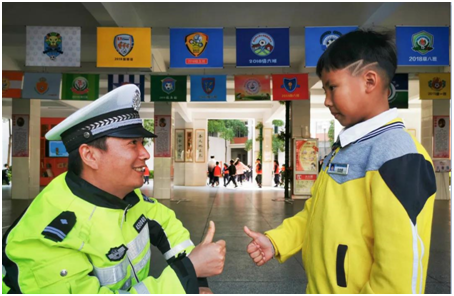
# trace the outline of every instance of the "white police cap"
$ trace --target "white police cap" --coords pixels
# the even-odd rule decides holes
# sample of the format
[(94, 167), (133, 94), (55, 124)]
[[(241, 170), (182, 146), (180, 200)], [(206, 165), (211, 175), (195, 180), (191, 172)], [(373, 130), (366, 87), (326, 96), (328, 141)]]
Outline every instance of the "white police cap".
[(117, 88), (106, 94), (87, 106), (75, 112), (48, 132), (45, 136), (47, 140), (62, 140), (68, 152), (75, 150), (81, 145), (102, 137), (107, 136), (121, 138), (152, 137), (156, 137), (154, 134), (146, 130), (143, 126), (139, 114), (141, 100), (140, 91), (136, 85), (129, 84)]

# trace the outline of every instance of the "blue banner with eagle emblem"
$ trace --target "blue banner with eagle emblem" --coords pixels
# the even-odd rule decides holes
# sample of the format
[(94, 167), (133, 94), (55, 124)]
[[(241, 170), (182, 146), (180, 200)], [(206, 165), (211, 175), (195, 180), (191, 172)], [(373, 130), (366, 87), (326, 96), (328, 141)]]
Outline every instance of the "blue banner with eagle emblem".
[(305, 27), (305, 63), (306, 67), (316, 67), (318, 61), (320, 57), (329, 46), (333, 42), (338, 38), (343, 35), (350, 32), (358, 29), (358, 26), (344, 26), (340, 27)]
[(449, 27), (417, 27), (412, 26), (408, 27), (396, 27), (396, 42), (399, 66), (433, 66), (437, 65), (444, 66), (449, 66), (449, 52), (450, 36)]
[(226, 81), (226, 75), (192, 75), (190, 79), (191, 79), (191, 102), (227, 102)]
[(237, 58), (236, 67), (289, 67), (290, 65), (289, 28), (236, 28), (236, 54)]
[(170, 68), (223, 68), (223, 28), (170, 28)]

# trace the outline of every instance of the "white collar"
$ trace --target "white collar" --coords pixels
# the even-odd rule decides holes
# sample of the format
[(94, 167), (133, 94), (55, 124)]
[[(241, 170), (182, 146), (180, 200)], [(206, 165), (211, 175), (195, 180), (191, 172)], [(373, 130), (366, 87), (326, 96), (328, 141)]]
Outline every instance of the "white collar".
[(363, 122), (357, 124), (349, 128), (344, 129), (340, 132), (339, 136), (341, 147), (344, 147), (353, 142), (363, 137), (373, 131), (381, 127), (387, 123), (397, 118), (398, 116), (397, 108), (392, 108), (392, 109), (385, 111), (374, 117)]

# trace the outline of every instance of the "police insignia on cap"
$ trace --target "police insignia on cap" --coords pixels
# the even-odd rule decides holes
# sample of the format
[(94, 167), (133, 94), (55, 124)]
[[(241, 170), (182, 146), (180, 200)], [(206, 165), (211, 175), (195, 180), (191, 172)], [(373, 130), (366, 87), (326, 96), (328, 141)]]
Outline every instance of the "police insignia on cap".
[(140, 109), (141, 101), (140, 97), (140, 93), (137, 89), (135, 92), (135, 95), (133, 99), (133, 103), (132, 106), (135, 111), (139, 111)]
[(88, 139), (90, 137), (90, 133), (88, 132), (84, 132), (83, 136), (85, 136), (83, 137)]

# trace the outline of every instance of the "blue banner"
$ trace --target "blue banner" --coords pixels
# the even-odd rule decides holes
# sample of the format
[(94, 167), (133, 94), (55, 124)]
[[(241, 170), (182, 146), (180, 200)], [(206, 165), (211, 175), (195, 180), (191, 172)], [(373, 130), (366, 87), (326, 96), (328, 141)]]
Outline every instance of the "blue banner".
[(39, 99), (49, 99), (58, 100), (60, 97), (60, 85), (62, 77), (62, 74), (39, 73), (25, 73), (24, 78), (24, 85), (22, 93), (22, 98)]
[(289, 28), (250, 28), (244, 29), (236, 28), (236, 55), (237, 61), (236, 65), (239, 67), (286, 67), (290, 66), (289, 55), (290, 55), (289, 44)]
[(226, 75), (192, 75), (190, 79), (191, 79), (191, 102), (227, 102), (226, 81)]
[(396, 27), (396, 41), (398, 57), (398, 66), (432, 66), (436, 65), (445, 66), (449, 66), (449, 27)]
[(223, 68), (223, 28), (170, 28), (170, 68)]
[(145, 91), (145, 76), (143, 75), (124, 75), (112, 74), (114, 75), (109, 74), (108, 77), (108, 92), (109, 92), (118, 87), (123, 85), (130, 84), (134, 84), (138, 87), (139, 87), (141, 94), (141, 101), (144, 101)]
[(320, 57), (332, 42), (334, 42), (336, 39), (345, 34), (358, 29), (358, 26), (347, 26), (343, 27), (305, 27), (305, 63), (306, 67), (316, 67), (318, 61)]

